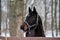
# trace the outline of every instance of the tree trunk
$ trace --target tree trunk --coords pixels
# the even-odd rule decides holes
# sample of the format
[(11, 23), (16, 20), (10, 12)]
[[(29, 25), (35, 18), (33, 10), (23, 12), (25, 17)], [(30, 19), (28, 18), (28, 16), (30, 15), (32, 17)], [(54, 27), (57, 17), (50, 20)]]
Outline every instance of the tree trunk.
[[(59, 32), (60, 32), (60, 0), (59, 0)], [(60, 34), (60, 33), (59, 33)]]
[(55, 0), (55, 4), (54, 8), (55, 6), (54, 14), (55, 20), (54, 18), (55, 22), (55, 26), (56, 32), (56, 37), (58, 35), (57, 32), (57, 13), (56, 8), (57, 10), (57, 1)]
[[(1, 29), (1, 0), (0, 1), (0, 31)], [(0, 32), (0, 34), (1, 34), (1, 33)]]
[(52, 17), (51, 25), (52, 35), (54, 38), (53, 29), (54, 24), (53, 13), (53, 0), (50, 1), (52, 1), (51, 8), (51, 19)]
[[(20, 18), (22, 18), (23, 21), (23, 13), (24, 11), (23, 10), (24, 10), (24, 1), (23, 0), (13, 0), (12, 1), (10, 0), (8, 5), (10, 6), (8, 8), (9, 8), (8, 18), (9, 17), (9, 32), (10, 32), (10, 36), (17, 36), (17, 34), (18, 32), (17, 31), (18, 30), (18, 24), (19, 24), (19, 22), (17, 23), (17, 21), (19, 21)], [(19, 28), (20, 28), (20, 25), (19, 25)], [(21, 23), (20, 23), (21, 24)], [(20, 31), (19, 31), (20, 32)], [(20, 36), (21, 36), (21, 35)]]
[(9, 24), (9, 28), (10, 36), (16, 36), (16, 26), (17, 28), (16, 21), (16, 17), (15, 13), (16, 15), (15, 9), (16, 11), (16, 6), (15, 5), (17, 4), (14, 4), (14, 1), (10, 1), (9, 8), (9, 21), (10, 19)]
[(47, 6), (46, 0), (45, 1), (45, 20), (44, 21), (45, 31), (46, 33), (47, 27), (47, 23), (46, 19), (47, 21), (47, 15), (48, 14), (47, 10), (48, 12), (47, 8), (46, 4)]

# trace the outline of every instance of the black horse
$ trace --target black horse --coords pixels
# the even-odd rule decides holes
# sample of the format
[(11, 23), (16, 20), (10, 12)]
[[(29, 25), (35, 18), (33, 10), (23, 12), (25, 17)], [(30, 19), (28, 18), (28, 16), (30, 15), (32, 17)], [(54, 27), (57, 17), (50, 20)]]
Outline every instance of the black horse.
[(42, 21), (40, 17), (36, 11), (35, 7), (33, 8), (33, 12), (30, 8), (29, 6), (29, 13), (26, 18), (24, 22), (23, 23), (20, 28), (24, 31), (26, 32), (26, 37), (45, 37), (42, 24)]

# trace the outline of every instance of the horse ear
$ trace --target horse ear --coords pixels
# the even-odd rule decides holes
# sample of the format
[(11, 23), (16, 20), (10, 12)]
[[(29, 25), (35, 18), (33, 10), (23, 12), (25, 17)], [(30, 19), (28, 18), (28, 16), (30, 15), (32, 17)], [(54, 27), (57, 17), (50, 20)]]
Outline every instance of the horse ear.
[(29, 6), (29, 13), (33, 12), (32, 11)]
[(36, 12), (35, 6), (33, 9), (34, 12)]
[(34, 6), (33, 10), (34, 14), (37, 14), (36, 9)]

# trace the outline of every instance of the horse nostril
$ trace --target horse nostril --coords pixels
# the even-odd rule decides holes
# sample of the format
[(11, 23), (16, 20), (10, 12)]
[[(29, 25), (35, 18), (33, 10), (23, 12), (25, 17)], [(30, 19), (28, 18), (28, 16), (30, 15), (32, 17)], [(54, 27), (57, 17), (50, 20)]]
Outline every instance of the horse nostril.
[(22, 25), (20, 28), (21, 29), (23, 29)]

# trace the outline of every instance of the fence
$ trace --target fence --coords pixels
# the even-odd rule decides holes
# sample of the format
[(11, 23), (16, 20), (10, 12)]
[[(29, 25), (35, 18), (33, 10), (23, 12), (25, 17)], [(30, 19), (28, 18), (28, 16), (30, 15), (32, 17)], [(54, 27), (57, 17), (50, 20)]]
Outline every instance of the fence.
[(15, 37), (0, 37), (0, 40), (60, 40), (60, 38), (54, 38), (42, 37), (21, 37), (23, 38)]

